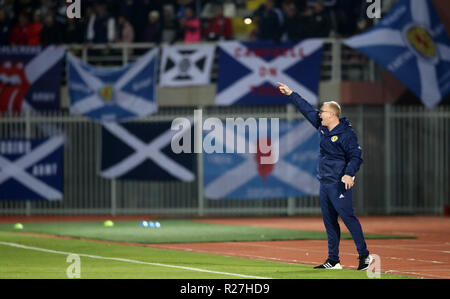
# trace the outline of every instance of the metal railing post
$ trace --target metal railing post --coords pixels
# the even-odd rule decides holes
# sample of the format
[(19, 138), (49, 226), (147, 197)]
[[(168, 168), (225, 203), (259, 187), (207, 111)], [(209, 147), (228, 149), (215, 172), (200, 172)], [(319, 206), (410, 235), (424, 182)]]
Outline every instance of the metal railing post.
[[(290, 196), (287, 200), (287, 215), (290, 216), (294, 215), (295, 213), (295, 206), (296, 202), (294, 197)], [(293, 121), (295, 117), (295, 108), (292, 104), (288, 104), (287, 107), (286, 114), (286, 118), (289, 123)]]
[(83, 47), (82, 50), (82, 60), (84, 63), (88, 63), (88, 55), (87, 53), (88, 49), (87, 47)]
[(124, 66), (128, 64), (129, 58), (129, 49), (131, 49), (127, 46), (123, 46), (125, 47), (122, 47), (122, 65)]
[[(30, 116), (31, 111), (28, 109), (26, 110), (25, 111), (25, 137), (28, 141), (31, 137), (31, 118), (30, 120), (31, 114)], [(31, 201), (29, 200), (27, 200), (25, 204), (25, 212), (26, 216), (31, 216)]]
[[(196, 120), (200, 122), (195, 123), (195, 116), (194, 119), (194, 153), (197, 148), (197, 177), (198, 199), (198, 211), (197, 213), (199, 217), (204, 216), (205, 203), (204, 190), (204, 184), (203, 177), (204, 173), (203, 154), (203, 125), (202, 120)], [(201, 114), (201, 119), (205, 116), (204, 114), (203, 107), (199, 107)]]
[(342, 43), (340, 39), (335, 39), (331, 41), (332, 49), (332, 59), (331, 64), (332, 62), (332, 67), (331, 80), (334, 81), (341, 81), (342, 79)]
[(384, 183), (385, 210), (384, 212), (389, 215), (391, 212), (392, 207), (391, 204), (392, 199), (391, 196), (391, 149), (392, 151), (391, 142), (391, 104), (387, 103), (384, 108), (384, 114), (385, 112), (384, 118), (385, 126), (384, 130), (385, 140), (385, 174), (384, 178), (385, 184)]
[(369, 82), (375, 82), (376, 80), (376, 66), (374, 61), (372, 60), (370, 60), (369, 63), (369, 74), (368, 78)]
[(115, 216), (116, 215), (117, 207), (117, 184), (116, 179), (112, 179), (111, 182), (111, 208), (110, 212), (111, 216)]

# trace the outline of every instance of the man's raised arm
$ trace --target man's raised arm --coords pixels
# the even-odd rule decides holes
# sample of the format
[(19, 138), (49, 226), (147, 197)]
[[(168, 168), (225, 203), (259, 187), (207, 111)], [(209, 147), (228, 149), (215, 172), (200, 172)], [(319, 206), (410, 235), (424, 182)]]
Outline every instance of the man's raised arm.
[(287, 95), (298, 109), (313, 126), (317, 129), (320, 127), (321, 121), (319, 115), (319, 111), (316, 109), (302, 97), (297, 93), (290, 90), (288, 86), (282, 83), (278, 82), (277, 83), (280, 91), (283, 95)]

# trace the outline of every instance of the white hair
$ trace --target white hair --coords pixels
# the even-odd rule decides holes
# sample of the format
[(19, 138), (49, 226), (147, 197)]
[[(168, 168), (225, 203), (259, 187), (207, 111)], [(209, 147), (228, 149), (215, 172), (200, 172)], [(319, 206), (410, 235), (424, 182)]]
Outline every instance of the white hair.
[(327, 101), (329, 102), (324, 102), (324, 104), (328, 104), (332, 110), (333, 110), (337, 117), (340, 117), (341, 113), (341, 106), (335, 101)]

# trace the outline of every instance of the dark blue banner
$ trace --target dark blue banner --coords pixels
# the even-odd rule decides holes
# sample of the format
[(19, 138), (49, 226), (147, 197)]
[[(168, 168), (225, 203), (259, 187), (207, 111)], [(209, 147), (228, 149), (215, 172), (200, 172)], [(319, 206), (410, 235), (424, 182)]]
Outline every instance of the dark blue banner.
[(19, 112), (25, 109), (40, 110), (52, 110), (60, 108), (60, 101), (61, 83), (63, 67), (63, 58), (66, 50), (62, 47), (49, 46), (43, 49), (37, 46), (2, 46), (0, 49), (0, 112), (10, 111)]
[[(122, 124), (112, 123), (104, 123), (102, 130), (102, 146), (101, 169), (101, 176), (106, 178), (113, 179), (145, 180), (154, 181), (182, 181), (186, 182), (193, 181), (195, 177), (194, 172), (194, 154), (188, 153), (174, 153), (171, 146), (172, 137), (178, 132), (171, 129), (171, 122), (152, 122), (150, 123), (126, 123)], [(193, 139), (193, 134), (190, 134), (189, 138)], [(192, 127), (188, 133), (194, 130)]]
[(287, 104), (289, 100), (279, 93), (276, 82), (281, 82), (298, 92), (311, 104), (316, 105), (318, 101), (318, 94), (323, 41), (319, 39), (309, 39), (296, 44), (288, 43), (277, 44), (266, 42), (245, 42), (229, 41), (219, 43), (219, 69), (216, 100), (217, 105), (233, 105), (237, 104), (248, 105), (280, 105)]
[(0, 140), (0, 200), (61, 200), (63, 196), (63, 161), (64, 137), (53, 137), (48, 139), (4, 139)]

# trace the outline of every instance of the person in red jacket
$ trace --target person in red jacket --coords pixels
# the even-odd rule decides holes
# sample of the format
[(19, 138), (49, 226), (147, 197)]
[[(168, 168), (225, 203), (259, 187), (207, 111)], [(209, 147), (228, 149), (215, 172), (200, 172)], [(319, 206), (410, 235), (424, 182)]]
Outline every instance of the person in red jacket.
[(25, 14), (20, 14), (18, 18), (18, 22), (12, 29), (9, 37), (9, 41), (10, 45), (25, 45), (27, 44), (28, 36), (28, 32), (29, 20), (27, 15)]
[(4, 61), (0, 66), (0, 113), (8, 111), (9, 99), (7, 95), (7, 90), (10, 86), (11, 84), (12, 70), (12, 62), (10, 61)]
[(218, 4), (215, 8), (215, 17), (211, 19), (205, 31), (205, 37), (209, 40), (213, 41), (226, 39), (227, 40), (232, 39), (232, 25), (231, 20), (223, 15), (223, 9), (222, 5)]
[(28, 25), (27, 36), (27, 45), (34, 46), (34, 45), (38, 45), (40, 44), (40, 40), (41, 34), (43, 27), (43, 25), (41, 21), (41, 15), (40, 11), (35, 11), (33, 15), (33, 21), (32, 23)]

